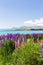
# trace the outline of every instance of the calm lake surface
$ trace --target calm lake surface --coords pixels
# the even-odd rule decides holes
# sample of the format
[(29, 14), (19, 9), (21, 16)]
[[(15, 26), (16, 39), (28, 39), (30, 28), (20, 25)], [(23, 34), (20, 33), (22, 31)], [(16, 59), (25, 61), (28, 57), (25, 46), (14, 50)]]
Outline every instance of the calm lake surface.
[(36, 33), (40, 34), (43, 34), (43, 30), (34, 30), (24, 31), (20, 31), (8, 30), (0, 30), (0, 35), (12, 34), (35, 34), (33, 33), (38, 34)]

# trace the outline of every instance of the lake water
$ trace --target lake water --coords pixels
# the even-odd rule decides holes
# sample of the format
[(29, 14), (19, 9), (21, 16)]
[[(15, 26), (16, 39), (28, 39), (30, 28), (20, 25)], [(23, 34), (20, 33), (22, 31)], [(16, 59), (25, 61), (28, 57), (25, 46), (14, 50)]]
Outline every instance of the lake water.
[(6, 30), (0, 30), (0, 35), (12, 34), (35, 34), (33, 33), (38, 34), (36, 33), (40, 34), (43, 34), (43, 30), (35, 30), (23, 31), (18, 31)]

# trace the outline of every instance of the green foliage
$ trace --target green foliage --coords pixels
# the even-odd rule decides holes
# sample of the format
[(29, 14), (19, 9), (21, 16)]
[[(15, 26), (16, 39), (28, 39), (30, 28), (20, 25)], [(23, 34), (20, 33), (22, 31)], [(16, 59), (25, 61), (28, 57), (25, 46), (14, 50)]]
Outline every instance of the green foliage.
[[(6, 65), (6, 61), (7, 62), (11, 60), (11, 56), (15, 48), (14, 43), (12, 40), (7, 40), (6, 44), (5, 46), (3, 41), (2, 46), (2, 48), (0, 48), (0, 58), (1, 56), (0, 60), (1, 58), (0, 62), (1, 62), (2, 60), (2, 65)], [(1, 65), (1, 64), (0, 64), (0, 65)]]
[(43, 63), (43, 58), (40, 57), (41, 53), (41, 49), (40, 44), (37, 43), (37, 44), (34, 43), (32, 39), (31, 39), (29, 43), (25, 43), (23, 48), (22, 45), (20, 49), (15, 49), (14, 51), (14, 42), (11, 40), (7, 41), (6, 46), (6, 48), (3, 44), (3, 46), (0, 50), (0, 65), (42, 65)]
[(42, 40), (43, 38), (43, 36), (39, 36), (39, 38), (37, 39)]
[(41, 55), (40, 49), (40, 45), (38, 44), (39, 45), (32, 43), (34, 44), (28, 43), (30, 44), (25, 44), (25, 47), (23, 49), (22, 47), (18, 50), (15, 51), (12, 55), (14, 65), (21, 65), (19, 64), (24, 65), (39, 65), (40, 59), (40, 53)]

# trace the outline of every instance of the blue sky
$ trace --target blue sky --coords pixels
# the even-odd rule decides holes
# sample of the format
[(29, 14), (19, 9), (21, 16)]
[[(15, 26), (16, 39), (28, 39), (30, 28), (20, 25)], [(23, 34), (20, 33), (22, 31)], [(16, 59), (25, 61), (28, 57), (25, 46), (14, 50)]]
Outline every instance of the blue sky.
[[(36, 25), (36, 23), (40, 25), (40, 23), (43, 23), (43, 0), (0, 0), (0, 30), (1, 28), (12, 28), (12, 27), (29, 26), (31, 24), (31, 25), (33, 24), (34, 25), (35, 24)], [(33, 22), (36, 22), (36, 23), (33, 23)], [(28, 21), (28, 22), (27, 22)], [(38, 23), (37, 23), (38, 22)], [(31, 23), (32, 23), (32, 24)], [(41, 24), (42, 25), (42, 24)]]

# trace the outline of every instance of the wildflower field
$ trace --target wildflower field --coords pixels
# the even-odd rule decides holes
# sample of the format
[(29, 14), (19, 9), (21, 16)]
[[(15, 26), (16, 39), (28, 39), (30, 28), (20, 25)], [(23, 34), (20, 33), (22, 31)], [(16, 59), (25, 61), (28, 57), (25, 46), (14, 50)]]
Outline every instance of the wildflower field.
[(0, 65), (43, 65), (43, 34), (29, 34), (31, 35), (27, 34), (23, 35), (24, 34), (8, 34), (6, 35), (1, 35), (0, 38)]

